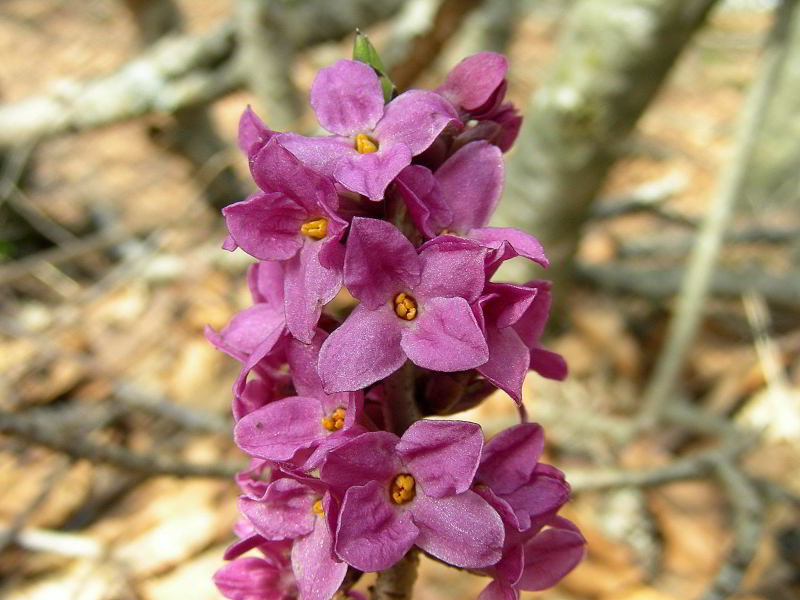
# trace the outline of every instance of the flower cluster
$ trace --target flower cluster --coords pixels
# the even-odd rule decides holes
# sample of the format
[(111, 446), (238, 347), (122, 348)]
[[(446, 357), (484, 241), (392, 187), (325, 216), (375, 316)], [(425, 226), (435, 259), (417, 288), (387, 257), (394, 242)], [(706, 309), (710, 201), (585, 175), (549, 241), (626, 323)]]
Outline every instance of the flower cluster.
[[(206, 330), (210, 342), (243, 364), (232, 393), (236, 444), (251, 457), (250, 469), (240, 474), (238, 541), (225, 553), (230, 562), (214, 576), (221, 593), (232, 600), (328, 599), (341, 589), (348, 573), (380, 571), (393, 566), (414, 546), (440, 561), (492, 577), (480, 599), (519, 598), (519, 590), (539, 590), (553, 585), (581, 560), (586, 542), (573, 524), (556, 514), (569, 497), (569, 487), (559, 470), (539, 461), (544, 445), (542, 427), (524, 421), (486, 441), (477, 423), (421, 417), (452, 414), (474, 406), (499, 387), (521, 405), (522, 383), (528, 369), (557, 380), (567, 375), (563, 358), (541, 347), (539, 341), (550, 308), (550, 283), (538, 280), (519, 285), (491, 280), (502, 262), (518, 256), (547, 267), (547, 259), (537, 239), (517, 229), (487, 227), (505, 185), (503, 154), (516, 138), (522, 118), (505, 98), (506, 58), (485, 52), (460, 62), (436, 90), (410, 90), (391, 98), (381, 68), (359, 61), (341, 60), (319, 72), (310, 91), (310, 103), (328, 136), (310, 137), (270, 130), (248, 107), (240, 120), (239, 141), (259, 192), (222, 210), (229, 232), (224, 248), (240, 248), (258, 260), (248, 271), (253, 303), (220, 331)], [(344, 287), (358, 303), (349, 313), (323, 311)], [(262, 555), (240, 556), (256, 548)]]

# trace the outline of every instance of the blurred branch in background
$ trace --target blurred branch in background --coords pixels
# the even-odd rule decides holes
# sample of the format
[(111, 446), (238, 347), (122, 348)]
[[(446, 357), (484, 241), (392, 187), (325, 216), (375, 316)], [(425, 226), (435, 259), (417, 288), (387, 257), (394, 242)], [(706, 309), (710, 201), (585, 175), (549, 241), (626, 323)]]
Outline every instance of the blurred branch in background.
[[(784, 0), (775, 14), (773, 27), (768, 37), (762, 63), (741, 114), (734, 155), (723, 169), (704, 222), (697, 236), (682, 283), (675, 313), (670, 323), (666, 341), (656, 363), (652, 377), (645, 390), (641, 414), (644, 423), (654, 424), (678, 386), (678, 380), (689, 346), (695, 337), (702, 312), (711, 285), (714, 268), (725, 231), (734, 207), (741, 193), (758, 134), (763, 125), (767, 105), (774, 92), (786, 56), (788, 34), (795, 16), (796, 0)], [(754, 287), (755, 281), (745, 278), (746, 286)], [(778, 289), (786, 288), (782, 281)]]
[(516, 150), (509, 158), (506, 200), (496, 221), (498, 225), (514, 226), (535, 234), (547, 249), (552, 265), (547, 274), (562, 299), (566, 297), (573, 259), (583, 225), (621, 146), (663, 82), (675, 60), (716, 3), (712, 0), (677, 0), (670, 2), (631, 0), (608, 0), (601, 3), (585, 0), (572, 8), (556, 55), (523, 112), (526, 116)]

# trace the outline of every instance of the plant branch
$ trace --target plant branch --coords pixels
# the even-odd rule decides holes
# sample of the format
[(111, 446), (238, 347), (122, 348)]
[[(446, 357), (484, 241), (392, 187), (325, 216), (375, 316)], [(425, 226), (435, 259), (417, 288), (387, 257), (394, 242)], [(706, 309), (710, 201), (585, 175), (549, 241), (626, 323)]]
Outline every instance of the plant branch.
[(379, 572), (375, 584), (370, 587), (370, 600), (410, 600), (413, 586), (416, 580), (419, 561), (419, 551), (414, 547), (399, 561), (389, 569)]
[(22, 414), (16, 414), (0, 411), (0, 433), (8, 433), (74, 457), (87, 459), (93, 462), (104, 462), (124, 469), (146, 473), (150, 475), (172, 475), (178, 477), (193, 477), (230, 479), (237, 472), (244, 468), (243, 464), (222, 462), (211, 464), (195, 464), (185, 462), (159, 454), (135, 453), (121, 446), (106, 443), (100, 444), (92, 442), (84, 437), (71, 437), (65, 433), (64, 429), (44, 420), (41, 415), (34, 417)]
[(675, 314), (670, 323), (666, 341), (659, 356), (652, 376), (646, 388), (640, 415), (643, 423), (655, 423), (672, 396), (677, 378), (683, 366), (687, 351), (697, 331), (703, 306), (711, 285), (712, 276), (724, 232), (735, 204), (741, 193), (758, 134), (763, 124), (768, 104), (786, 56), (787, 40), (793, 19), (792, 15), (796, 5), (796, 0), (785, 0), (776, 11), (773, 26), (768, 38), (761, 67), (752, 86), (739, 122), (735, 155), (723, 171), (715, 194), (693, 249), (682, 285)]

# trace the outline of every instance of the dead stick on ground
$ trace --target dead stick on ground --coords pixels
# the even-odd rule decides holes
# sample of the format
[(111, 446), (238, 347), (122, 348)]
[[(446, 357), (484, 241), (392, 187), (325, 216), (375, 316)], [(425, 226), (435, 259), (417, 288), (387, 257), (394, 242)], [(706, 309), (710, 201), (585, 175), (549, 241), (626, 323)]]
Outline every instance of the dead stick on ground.
[(236, 463), (220, 462), (212, 464), (201, 464), (189, 463), (159, 454), (136, 453), (118, 445), (93, 443), (84, 437), (68, 437), (57, 427), (26, 415), (0, 412), (0, 433), (8, 433), (78, 458), (85, 458), (93, 462), (103, 462), (129, 470), (142, 472), (154, 475), (172, 475), (178, 477), (201, 477), (229, 479), (237, 472), (243, 469), (245, 465)]
[(696, 333), (724, 232), (734, 205), (740, 194), (758, 134), (761, 129), (767, 106), (785, 58), (788, 34), (796, 0), (785, 0), (776, 13), (772, 30), (769, 35), (760, 69), (752, 86), (740, 119), (734, 156), (722, 173), (718, 186), (692, 252), (674, 316), (671, 322), (666, 342), (659, 357), (652, 377), (646, 389), (640, 415), (642, 426), (649, 426), (656, 423), (672, 395), (688, 349)]

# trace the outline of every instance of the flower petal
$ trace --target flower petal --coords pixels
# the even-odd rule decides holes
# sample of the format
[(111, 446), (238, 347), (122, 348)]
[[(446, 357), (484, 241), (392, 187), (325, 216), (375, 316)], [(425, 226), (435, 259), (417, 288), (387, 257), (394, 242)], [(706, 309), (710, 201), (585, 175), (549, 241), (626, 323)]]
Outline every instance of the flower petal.
[(327, 176), (333, 176), (336, 164), (343, 155), (358, 155), (349, 137), (334, 136), (307, 137), (292, 133), (281, 133), (279, 137), (280, 144), (306, 165), (321, 174)]
[(463, 146), (442, 164), (435, 174), (443, 200), (447, 203), (453, 214), (453, 219), (447, 228), (460, 233), (466, 233), (469, 229), (486, 226), (499, 201), (503, 190), (505, 173), (502, 153), (497, 147), (485, 141), (476, 141)]
[(410, 426), (397, 445), (397, 451), (401, 459), (427, 495), (436, 498), (462, 493), (470, 488), (479, 463), (483, 444), (483, 435), (479, 424), (463, 421), (451, 421), (419, 420)]
[(502, 261), (518, 256), (524, 257), (544, 267), (548, 266), (549, 262), (539, 241), (534, 237), (517, 229), (511, 228), (479, 227), (466, 232), (467, 237), (478, 241), (487, 246), (496, 250), (495, 255), (490, 257), (486, 268), (493, 273)]
[(332, 332), (321, 348), (318, 369), (325, 391), (329, 393), (359, 390), (389, 375), (402, 366), (406, 358), (401, 345), (401, 335), (402, 321), (386, 306), (373, 311), (360, 304), (355, 308), (342, 325)]
[(476, 478), (490, 487), (495, 493), (504, 494), (512, 491), (530, 481), (537, 463), (544, 450), (544, 432), (540, 425), (533, 423), (524, 423), (509, 428), (492, 437), (484, 448)]
[(217, 332), (208, 325), (205, 330), (205, 337), (214, 347), (241, 362), (245, 362), (247, 358), (269, 334), (275, 329), (283, 326), (284, 316), (282, 307), (277, 307), (266, 304), (254, 304), (248, 308), (235, 314), (227, 325)]
[(238, 447), (251, 456), (277, 461), (287, 461), (300, 449), (309, 447), (317, 440), (325, 437), (326, 432), (320, 423), (325, 416), (319, 399), (295, 396), (272, 402), (241, 418), (234, 428), (234, 438)]
[(387, 186), (403, 169), (410, 164), (412, 157), (411, 151), (403, 144), (386, 145), (373, 153), (360, 154), (356, 152), (343, 154), (338, 158), (333, 170), (333, 176), (337, 181), (350, 190), (366, 196), (375, 202), (382, 199)]
[(252, 109), (249, 104), (241, 115), (238, 126), (238, 135), (237, 140), (238, 146), (243, 153), (248, 156), (256, 152), (273, 137), (276, 133), (268, 128)]
[(409, 511), (401, 510), (390, 503), (388, 492), (385, 485), (376, 481), (372, 481), (363, 486), (350, 487), (346, 492), (340, 513), (335, 545), (336, 553), (349, 564), (358, 569), (366, 572), (379, 571), (390, 567), (403, 557), (416, 541), (419, 534)]
[(510, 327), (499, 329), (487, 326), (486, 339), (489, 350), (489, 358), (487, 362), (476, 368), (486, 379), (510, 395), (519, 405), (522, 401), (522, 387), (525, 376), (529, 368), (529, 359), (530, 353), (515, 331)]
[(308, 212), (294, 200), (277, 192), (265, 193), (261, 192), (254, 195), (245, 200), (228, 206), (222, 209), (228, 229), (236, 244), (249, 254), (262, 260), (284, 260), (290, 258), (299, 250), (303, 243), (303, 239), (300, 233), (300, 227), (309, 217)]
[(310, 534), (295, 540), (291, 552), (291, 562), (301, 597), (305, 600), (328, 600), (333, 597), (343, 580), (347, 571), (348, 564), (335, 558), (333, 552), (333, 539), (324, 518), (317, 518), (314, 528)]
[(412, 322), (413, 327), (402, 331), (401, 348), (414, 364), (431, 370), (448, 372), (465, 370), (477, 367), (488, 360), (489, 354), (487, 343), (467, 302), (462, 298), (430, 298), (421, 305), (419, 316)]
[(443, 94), (452, 102), (468, 111), (480, 108), (492, 95), (505, 79), (508, 67), (506, 58), (502, 54), (491, 52), (482, 52), (467, 57), (461, 61), (448, 73), (445, 83), (435, 90)]
[(436, 180), (429, 169), (420, 165), (410, 165), (401, 171), (395, 180), (395, 187), (405, 203), (410, 217), (416, 228), (428, 239), (435, 237), (439, 231), (448, 225), (452, 219), (452, 213), (447, 204), (441, 197)]
[(375, 135), (381, 147), (386, 147), (401, 144), (407, 147), (413, 156), (419, 154), (428, 148), (442, 131), (450, 124), (461, 126), (456, 109), (446, 99), (432, 91), (422, 90), (410, 90), (403, 93), (386, 105), (383, 117), (375, 127)]
[(544, 519), (551, 517), (569, 500), (570, 488), (563, 479), (540, 475), (533, 478), (531, 482), (524, 485), (504, 496), (505, 500), (512, 506), (519, 521), (520, 530), (527, 530), (539, 523)]
[(268, 488), (263, 500), (255, 500), (243, 496), (238, 499), (239, 510), (253, 525), (256, 531), (265, 538), (275, 540), (290, 539), (310, 533), (313, 528), (317, 515), (313, 512), (312, 506), (318, 494), (309, 487), (288, 477), (272, 482)]
[(371, 481), (386, 482), (401, 470), (402, 464), (399, 462), (395, 448), (399, 441), (397, 435), (384, 431), (376, 431), (363, 434), (330, 452), (320, 472), (320, 478), (334, 488), (344, 490), (353, 486), (364, 485)]
[(530, 355), (530, 367), (540, 375), (547, 378), (561, 381), (565, 379), (568, 373), (568, 368), (565, 359), (559, 354), (540, 348), (532, 348)]
[(360, 300), (363, 305), (371, 309), (390, 303), (395, 295), (400, 292), (409, 292), (419, 284), (421, 263), (414, 247), (398, 229), (388, 222), (375, 219), (356, 217), (352, 222), (346, 248), (344, 268), (344, 282), (351, 294)]
[(278, 600), (285, 597), (284, 592), (289, 591), (281, 589), (283, 584), (281, 572), (262, 558), (256, 557), (244, 557), (231, 562), (220, 568), (214, 575), (213, 580), (219, 591), (224, 597), (234, 600)]
[(431, 498), (419, 493), (410, 505), (414, 523), (419, 529), (419, 536), (416, 543), (419, 547), (436, 557), (452, 565), (465, 568), (479, 568), (494, 564), (501, 558), (504, 538), (504, 528), (499, 515), (478, 495), (470, 490), (458, 495), (441, 498)]
[(365, 64), (357, 61), (341, 59), (331, 66), (320, 70), (313, 82), (310, 94), (310, 103), (322, 127), (331, 132), (341, 135), (348, 135), (372, 130), (384, 113), (384, 100), (379, 80), (373, 69)]
[(319, 254), (325, 242), (306, 240), (299, 253), (285, 264), (284, 296), (286, 320), (286, 325), (294, 337), (306, 343), (310, 343), (313, 337), (324, 305), (331, 301), (340, 290), (342, 283), (342, 269), (325, 269), (320, 263)]
[(553, 527), (541, 531), (524, 545), (525, 567), (518, 584), (519, 589), (533, 591), (543, 590), (556, 584), (580, 562), (585, 554), (586, 548), (586, 541), (574, 525), (565, 519), (557, 518), (553, 520)]
[(483, 290), (486, 279), (484, 265), (485, 249), (475, 242), (453, 236), (440, 236), (427, 243), (421, 248), (419, 256), (422, 266), (420, 282), (414, 291), (415, 297), (420, 300), (436, 297), (461, 297), (471, 302), (477, 299)]
[(331, 178), (321, 175), (301, 162), (292, 152), (281, 145), (279, 138), (273, 138), (259, 151), (250, 163), (250, 170), (257, 185), (266, 192), (276, 192), (291, 199), (311, 215), (319, 217), (319, 205), (327, 205), (334, 211), (338, 206), (338, 198)]
[(261, 261), (255, 264), (249, 266), (247, 275), (248, 279), (248, 284), (254, 303), (266, 303), (275, 306), (279, 306), (283, 305), (283, 292), (284, 268), (282, 263), (275, 261)]

